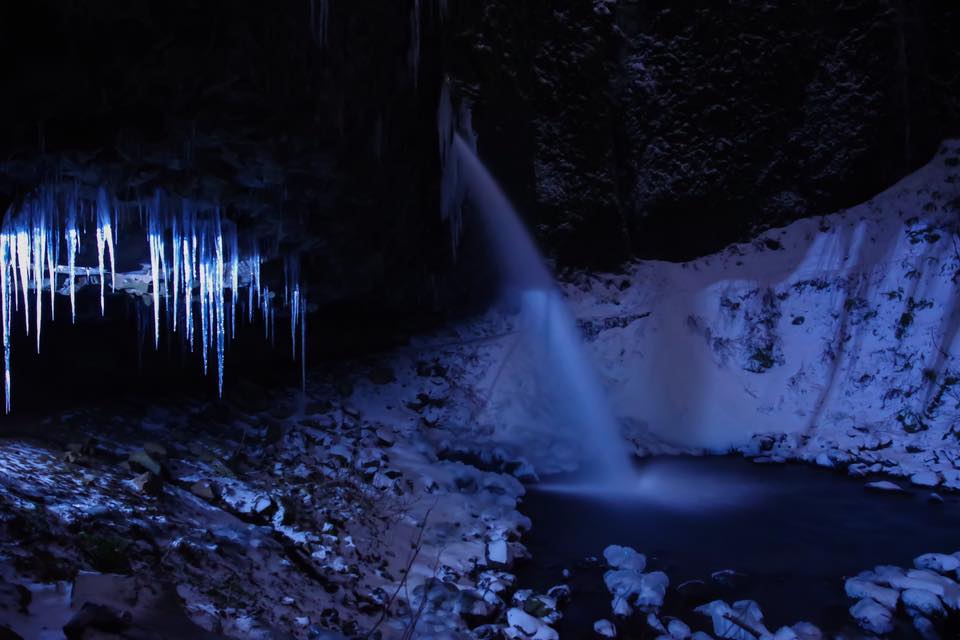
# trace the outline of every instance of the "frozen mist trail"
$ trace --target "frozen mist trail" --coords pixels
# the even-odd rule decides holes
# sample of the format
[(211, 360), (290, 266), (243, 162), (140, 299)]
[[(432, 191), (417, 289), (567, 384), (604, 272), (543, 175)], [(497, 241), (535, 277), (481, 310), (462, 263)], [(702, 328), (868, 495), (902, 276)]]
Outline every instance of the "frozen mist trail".
[(584, 453), (583, 468), (587, 476), (584, 481), (613, 485), (628, 482), (635, 477), (627, 444), (620, 436), (620, 429), (598, 380), (584, 353), (579, 332), (565, 302), (532, 239), (503, 191), (469, 145), (458, 136), (454, 136), (453, 147), (460, 164), (460, 178), (467, 197), (479, 215), (500, 277), (500, 289), (503, 295), (514, 297), (520, 302), (521, 337), (536, 355), (531, 375), (541, 379), (543, 388), (548, 390), (555, 428), (564, 429), (575, 435)]

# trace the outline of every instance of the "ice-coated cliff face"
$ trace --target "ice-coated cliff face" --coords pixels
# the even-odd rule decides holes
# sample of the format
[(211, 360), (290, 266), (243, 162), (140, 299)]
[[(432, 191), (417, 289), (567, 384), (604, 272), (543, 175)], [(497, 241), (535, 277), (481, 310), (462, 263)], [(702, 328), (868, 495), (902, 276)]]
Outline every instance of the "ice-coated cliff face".
[(624, 276), (592, 276), (569, 288), (577, 314), (592, 340), (591, 348), (621, 415), (670, 440), (721, 449), (737, 445), (761, 431), (844, 434), (862, 431), (916, 434), (914, 440), (937, 442), (960, 430), (960, 339), (960, 301), (956, 284), (960, 273), (960, 241), (957, 234), (960, 217), (960, 142), (948, 141), (929, 164), (870, 201), (834, 215), (802, 220), (782, 229), (772, 230), (750, 244), (732, 245), (721, 253), (686, 263), (638, 262)]

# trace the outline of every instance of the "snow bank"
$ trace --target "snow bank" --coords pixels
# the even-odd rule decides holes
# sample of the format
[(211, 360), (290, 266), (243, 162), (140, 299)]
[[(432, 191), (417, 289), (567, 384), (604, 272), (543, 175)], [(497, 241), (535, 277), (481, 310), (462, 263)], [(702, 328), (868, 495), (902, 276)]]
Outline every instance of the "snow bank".
[(948, 141), (929, 164), (871, 201), (834, 215), (804, 220), (765, 234), (752, 243), (731, 246), (722, 253), (683, 264), (649, 261), (637, 263), (623, 276), (583, 276), (566, 288), (575, 312), (591, 341), (590, 347), (621, 417), (679, 444), (725, 450), (760, 432), (846, 432), (852, 428), (871, 432), (920, 433), (937, 440), (950, 430), (960, 396), (960, 368), (956, 360), (960, 314), (956, 286), (960, 263), (957, 229), (960, 200), (960, 142)]

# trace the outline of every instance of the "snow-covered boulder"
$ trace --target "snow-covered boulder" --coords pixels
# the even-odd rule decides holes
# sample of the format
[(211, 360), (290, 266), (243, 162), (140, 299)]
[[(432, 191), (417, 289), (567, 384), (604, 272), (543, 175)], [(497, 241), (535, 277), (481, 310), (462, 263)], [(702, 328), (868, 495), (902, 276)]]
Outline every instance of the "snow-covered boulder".
[(960, 559), (954, 555), (950, 555), (939, 553), (928, 553), (915, 558), (913, 562), (916, 569), (923, 569), (940, 573), (945, 574), (953, 572), (960, 568)]
[(893, 630), (893, 615), (889, 609), (870, 598), (864, 598), (850, 608), (850, 613), (860, 627), (869, 632), (879, 634), (883, 634), (888, 633)]
[(518, 608), (512, 608), (507, 613), (508, 627), (504, 629), (504, 634), (512, 640), (559, 640), (559, 634), (545, 623), (539, 619)]
[(941, 482), (941, 477), (935, 471), (923, 470), (924, 471), (919, 471), (911, 475), (910, 480), (915, 485), (926, 487), (933, 487), (938, 486)]
[(732, 606), (721, 600), (717, 600), (694, 609), (699, 613), (710, 617), (713, 625), (714, 634), (719, 638), (730, 640), (754, 640), (758, 637), (767, 637), (771, 635), (762, 622), (763, 614), (756, 602), (748, 600), (735, 602)]
[(622, 616), (632, 615), (633, 607), (650, 608), (661, 606), (669, 583), (667, 575), (662, 572), (654, 572), (645, 574), (630, 570), (621, 569), (607, 571), (604, 576), (604, 581), (608, 589), (613, 596), (612, 605), (615, 615)]
[(603, 555), (609, 566), (615, 569), (623, 569), (637, 572), (641, 572), (645, 569), (646, 563), (646, 559), (644, 555), (637, 552), (633, 548), (616, 545), (610, 545), (604, 549)]
[(667, 628), (670, 637), (676, 640), (686, 640), (690, 638), (691, 634), (691, 628), (685, 623), (678, 619), (673, 619), (668, 623)]
[(899, 598), (899, 591), (888, 587), (881, 586), (875, 583), (860, 577), (856, 577), (847, 580), (845, 584), (845, 591), (847, 596), (855, 599), (870, 598), (890, 609), (895, 609)]
[(930, 616), (938, 616), (945, 613), (944, 606), (942, 602), (938, 596), (930, 591), (923, 589), (905, 589), (901, 595), (904, 606), (908, 612)]
[(803, 621), (794, 624), (791, 628), (800, 640), (822, 640), (823, 634), (819, 628), (811, 623)]
[(617, 630), (613, 623), (605, 619), (594, 621), (593, 628), (594, 632), (599, 636), (605, 638), (615, 638), (617, 635)]

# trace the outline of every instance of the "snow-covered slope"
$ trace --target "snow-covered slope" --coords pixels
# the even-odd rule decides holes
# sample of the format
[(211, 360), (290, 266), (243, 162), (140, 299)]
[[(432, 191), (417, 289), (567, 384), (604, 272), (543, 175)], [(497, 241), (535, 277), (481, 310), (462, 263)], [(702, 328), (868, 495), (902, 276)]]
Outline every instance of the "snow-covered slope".
[(650, 261), (637, 263), (623, 276), (584, 276), (567, 287), (571, 303), (590, 337), (590, 348), (620, 413), (670, 441), (719, 449), (735, 446), (762, 432), (798, 432), (864, 440), (884, 434), (911, 434), (911, 441), (937, 443), (960, 430), (960, 364), (958, 360), (960, 317), (957, 282), (960, 277), (960, 169), (960, 142), (948, 141), (928, 165), (870, 201), (834, 215), (802, 220), (782, 229), (770, 231), (752, 243), (732, 246), (722, 253), (683, 264)]

